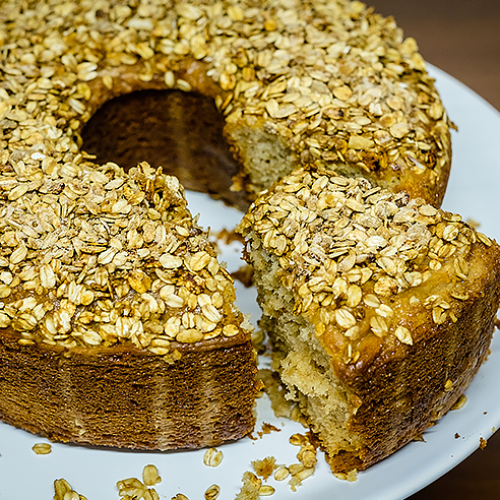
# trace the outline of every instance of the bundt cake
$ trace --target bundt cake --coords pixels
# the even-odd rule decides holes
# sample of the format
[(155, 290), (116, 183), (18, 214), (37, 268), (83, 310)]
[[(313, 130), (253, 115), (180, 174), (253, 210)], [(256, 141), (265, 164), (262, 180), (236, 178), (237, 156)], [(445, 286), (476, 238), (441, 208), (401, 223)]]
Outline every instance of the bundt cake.
[[(206, 190), (241, 208), (295, 169), (310, 165), (312, 169), (286, 179), (276, 189), (290, 190), (272, 215), (266, 215), (269, 193), (259, 198), (241, 227), (252, 238), (266, 329), (270, 331), (285, 382), (300, 401), (327, 450), (335, 470), (367, 467), (408, 440), (445, 411), (467, 384), (486, 353), (496, 286), (496, 244), (488, 246), (455, 217), (435, 210), (443, 199), (451, 163), (450, 122), (413, 39), (404, 40), (393, 19), (375, 14), (360, 2), (343, 0), (217, 2), (86, 0), (75, 2), (5, 0), (0, 7), (0, 225), (0, 370), (0, 419), (57, 440), (103, 445), (160, 449), (208, 446), (247, 435), (252, 428), (256, 370), (248, 323), (234, 305), (234, 289), (213, 248), (186, 209), (182, 187), (167, 173), (175, 173), (189, 188)], [(334, 386), (332, 418), (320, 425), (313, 397), (286, 370), (293, 343), (311, 360), (311, 386)], [(425, 321), (413, 332), (414, 315), (397, 321), (388, 311), (412, 285), (416, 293), (407, 311)], [(433, 364), (437, 365), (427, 400), (405, 376), (414, 377)], [(141, 91), (148, 91), (150, 108), (165, 109), (167, 114), (149, 121), (141, 114)], [(449, 289), (434, 278), (461, 264)], [(410, 229), (392, 244), (388, 222)], [(344, 444), (327, 440), (321, 426), (334, 426)], [(379, 402), (387, 396), (387, 404), (399, 408), (389, 423)], [(334, 220), (338, 193), (346, 195), (345, 213)], [(303, 202), (307, 208), (296, 221), (287, 215)], [(456, 367), (450, 345), (463, 340)], [(372, 229), (363, 254), (356, 239)], [(153, 148), (156, 152), (153, 169), (142, 162)], [(465, 292), (454, 282), (469, 269)], [(292, 242), (302, 260), (286, 260)], [(337, 246), (331, 231), (350, 232)], [(370, 418), (370, 437), (357, 431)], [(391, 421), (402, 425), (398, 435), (390, 435)], [(436, 237), (435, 257), (424, 251)], [(378, 208), (363, 220), (365, 204)], [(283, 314), (280, 319), (271, 313), (267, 300)], [(318, 231), (304, 238), (298, 228)], [(332, 196), (316, 195), (328, 185)], [(264, 271), (264, 255), (274, 272)], [(479, 274), (479, 258), (489, 275)], [(406, 256), (393, 259), (392, 248)], [(105, 109), (117, 97), (117, 108)], [(102, 110), (104, 119), (90, 122)], [(477, 288), (489, 284), (482, 297)]]
[(176, 179), (142, 164), (125, 174), (114, 164), (80, 167), (79, 175), (51, 178), (41, 173), (27, 177), (3, 172), (0, 212), (0, 293), (2, 298), (0, 314), (0, 416), (5, 422), (46, 436), (55, 441), (145, 449), (198, 448), (238, 439), (252, 431), (254, 423), (253, 407), (257, 383), (255, 356), (250, 336), (251, 326), (234, 305), (235, 295), (232, 279), (218, 262), (215, 249), (187, 211), (183, 188)]

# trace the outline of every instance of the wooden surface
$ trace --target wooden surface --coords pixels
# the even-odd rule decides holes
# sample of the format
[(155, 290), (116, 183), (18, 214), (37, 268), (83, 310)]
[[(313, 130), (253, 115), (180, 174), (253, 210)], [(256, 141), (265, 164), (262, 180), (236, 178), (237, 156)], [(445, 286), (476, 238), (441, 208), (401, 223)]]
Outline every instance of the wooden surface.
[[(375, 10), (385, 15), (393, 15), (406, 36), (413, 36), (417, 41), (421, 52), (425, 59), (464, 83), (500, 110), (500, 0), (368, 0), (368, 4), (374, 6)], [(449, 473), (426, 488), (410, 497), (410, 500), (500, 500), (500, 431), (488, 441), (486, 449), (477, 451)]]
[(420, 51), (425, 59), (460, 80), (500, 110), (500, 0), (366, 0), (367, 4), (373, 6), (377, 12), (394, 17), (406, 35), (416, 38)]

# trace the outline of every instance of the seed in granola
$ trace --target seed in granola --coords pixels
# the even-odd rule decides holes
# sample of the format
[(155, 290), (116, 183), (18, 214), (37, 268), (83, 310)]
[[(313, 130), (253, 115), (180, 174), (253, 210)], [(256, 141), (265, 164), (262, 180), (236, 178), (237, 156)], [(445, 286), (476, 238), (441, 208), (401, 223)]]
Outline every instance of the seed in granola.
[(233, 325), (227, 325), (223, 327), (223, 332), (224, 336), (229, 337), (231, 337), (237, 335), (239, 332), (239, 330), (237, 326)]
[(146, 500), (159, 500), (160, 498), (158, 494), (154, 488), (150, 488), (146, 490), (145, 490), (143, 494), (143, 499)]
[(388, 332), (388, 327), (386, 322), (384, 318), (380, 316), (373, 316), (370, 320), (370, 325), (372, 330), (376, 336), (380, 337), (384, 337)]
[(452, 407), (451, 410), (458, 410), (462, 408), (463, 408), (467, 401), (467, 397), (465, 395), (461, 395), (457, 401)]
[(292, 490), (295, 492), (298, 486), (302, 485), (302, 481), (313, 475), (315, 470), (314, 468), (307, 468), (300, 464), (292, 464), (289, 468), (292, 477), (289, 483)]
[(368, 294), (364, 296), (363, 300), (364, 304), (368, 306), (368, 307), (377, 308), (380, 306), (380, 301), (376, 295), (370, 294)]
[(270, 485), (266, 485), (268, 484), (264, 485), (263, 485), (260, 487), (258, 492), (259, 496), (270, 496), (274, 494), (275, 492), (275, 488)]
[(492, 245), (492, 242), (487, 236), (480, 232), (477, 232), (477, 236), (480, 241), (488, 247)]
[(274, 472), (274, 476), (273, 476), (276, 481), (282, 481), (286, 479), (290, 474), (290, 473), (287, 467), (283, 466), (281, 466)]
[(182, 259), (181, 257), (173, 256), (169, 254), (163, 254), (159, 259), (159, 261), (162, 266), (167, 269), (175, 269), (179, 268), (182, 264)]
[(70, 484), (64, 479), (58, 479), (54, 481), (54, 500), (88, 500), (84, 496), (79, 494), (73, 490)]
[(409, 345), (413, 345), (413, 342), (410, 331), (405, 327), (403, 326), (398, 326), (395, 331), (395, 336), (403, 343)]
[(220, 488), (217, 484), (213, 484), (205, 491), (204, 496), (206, 500), (215, 500), (219, 497), (220, 493)]
[[(432, 312), (432, 316), (434, 323), (438, 324), (438, 325), (442, 324), (446, 321), (447, 317), (447, 313), (445, 312), (443, 308), (438, 306), (439, 307), (433, 307)], [(444, 305), (440, 303), (440, 306)]]
[(354, 317), (348, 310), (344, 309), (337, 309), (335, 312), (335, 318), (338, 324), (343, 328), (348, 329), (356, 325), (356, 320)]

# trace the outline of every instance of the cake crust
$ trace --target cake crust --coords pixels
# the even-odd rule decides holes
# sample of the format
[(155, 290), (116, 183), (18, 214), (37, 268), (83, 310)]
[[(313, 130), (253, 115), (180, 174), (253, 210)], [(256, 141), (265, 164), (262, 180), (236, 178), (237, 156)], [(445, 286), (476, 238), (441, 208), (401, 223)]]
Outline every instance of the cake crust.
[(255, 392), (255, 355), (246, 335), (214, 339), (196, 344), (174, 343), (170, 360), (130, 345), (107, 347), (79, 347), (69, 350), (59, 346), (40, 345), (36, 348), (18, 345), (19, 334), (11, 330), (3, 331), (0, 339), (1, 381), (0, 418), (11, 425), (45, 436), (51, 440), (98, 446), (156, 450), (209, 447), (240, 439), (248, 434), (254, 427), (253, 411)]

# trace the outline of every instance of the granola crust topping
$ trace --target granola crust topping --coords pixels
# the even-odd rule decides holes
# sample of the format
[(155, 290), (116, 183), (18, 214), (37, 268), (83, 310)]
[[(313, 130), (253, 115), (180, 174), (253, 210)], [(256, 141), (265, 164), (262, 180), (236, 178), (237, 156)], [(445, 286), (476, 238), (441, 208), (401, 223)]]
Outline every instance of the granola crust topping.
[[(280, 262), (278, 276), (284, 287), (293, 293), (296, 314), (303, 314), (315, 327), (317, 337), (334, 336), (336, 344), (341, 346), (344, 363), (354, 363), (359, 359), (361, 342), (369, 336), (376, 336), (383, 342), (398, 342), (411, 346), (413, 341), (410, 325), (404, 322), (413, 315), (396, 314), (394, 298), (398, 297), (397, 308), (409, 307), (429, 313), (434, 326), (456, 321), (460, 303), (470, 298), (463, 284), (469, 273), (468, 257), (474, 244), (492, 245), (492, 241), (466, 224), (459, 215), (436, 209), (421, 199), (412, 199), (404, 193), (395, 194), (375, 186), (365, 179), (348, 179), (329, 172), (301, 168), (257, 199), (241, 222), (239, 229), (255, 250), (261, 248)], [(427, 291), (426, 282), (435, 284)]]
[(126, 174), (116, 165), (109, 163), (98, 168), (81, 164), (53, 179), (41, 172), (25, 177), (18, 172), (4, 173), (0, 182), (0, 327), (12, 329), (20, 333), (19, 345), (42, 343), (70, 348), (78, 346), (109, 346), (126, 341), (158, 355), (170, 356), (172, 342), (191, 343), (220, 336), (232, 337), (242, 331), (242, 316), (232, 305), (235, 296), (232, 277), (219, 264), (207, 234), (197, 227), (187, 209), (183, 188), (175, 177), (167, 176), (143, 163)]
[(266, 132), (283, 138), (300, 162), (329, 167), (342, 163), (391, 185), (404, 172), (419, 181), (403, 188), (412, 190), (416, 183), (431, 191), (446, 182), (446, 167), (450, 161), (449, 120), (413, 38), (404, 38), (393, 19), (380, 16), (359, 1), (331, 0), (228, 1), (156, 2), (145, 0), (126, 3), (105, 0), (21, 2), (3, 1), (0, 12), (0, 93), (1, 163), (19, 170), (40, 170), (56, 177), (65, 166), (76, 167), (87, 160), (81, 150), (80, 130), (104, 100), (138, 88), (158, 88), (205, 92), (213, 98), (229, 124), (259, 124)]
[[(393, 20), (376, 15), (360, 2), (283, 0), (275, 2), (151, 2), (144, 0), (127, 4), (99, 0), (22, 2), (4, 1), (0, 8), (0, 267), (0, 327), (13, 329), (21, 333), (20, 344), (111, 345), (124, 339), (158, 354), (167, 354), (171, 341), (192, 342), (219, 335), (232, 336), (238, 334), (240, 321), (221, 324), (224, 290), (229, 290), (231, 279), (218, 265), (204, 238), (182, 218), (172, 220), (161, 196), (165, 196), (183, 213), (182, 202), (173, 200), (181, 190), (170, 180), (143, 167), (127, 176), (114, 164), (96, 165), (82, 149), (80, 130), (105, 99), (140, 88), (171, 88), (209, 93), (229, 123), (261, 121), (266, 131), (284, 137), (297, 157), (324, 167), (338, 161), (357, 166), (370, 173), (387, 163), (392, 171), (413, 170), (435, 185), (449, 161), (448, 119), (413, 39), (403, 39)], [(184, 263), (188, 273), (179, 283), (172, 278)], [(350, 288), (351, 301), (357, 300), (357, 289)], [(112, 305), (111, 295), (118, 299), (119, 306)], [(166, 311), (171, 319), (161, 324)], [(160, 184), (162, 194), (151, 189)]]

